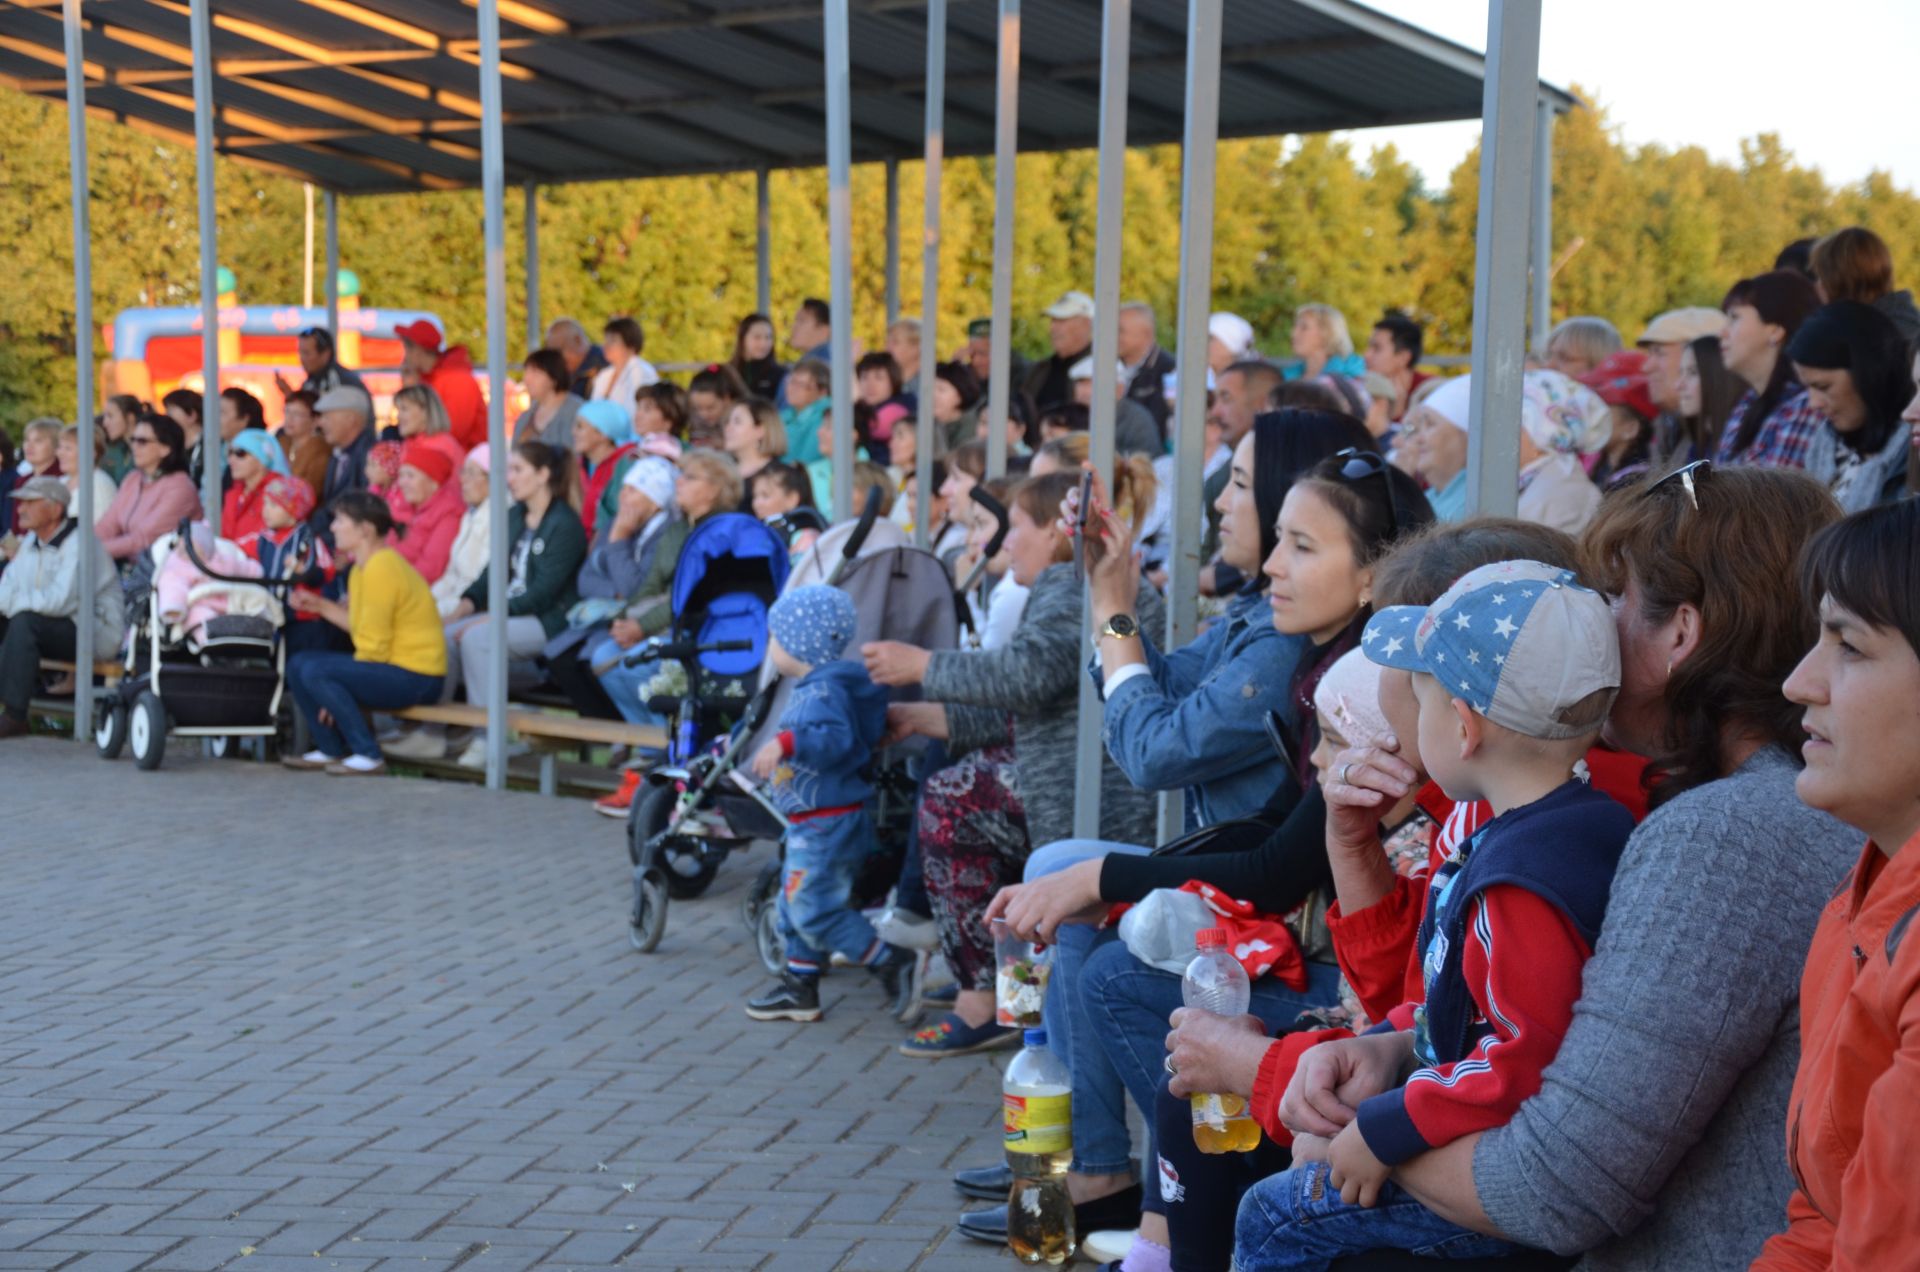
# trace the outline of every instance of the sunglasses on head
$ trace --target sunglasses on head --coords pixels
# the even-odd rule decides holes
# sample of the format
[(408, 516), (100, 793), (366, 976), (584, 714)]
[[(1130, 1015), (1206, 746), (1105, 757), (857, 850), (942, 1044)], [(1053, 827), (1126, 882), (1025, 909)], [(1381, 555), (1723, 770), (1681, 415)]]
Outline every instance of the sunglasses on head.
[(1705, 478), (1712, 470), (1712, 460), (1701, 459), (1682, 466), (1653, 482), (1646, 490), (1648, 495), (1668, 485), (1677, 483), (1684, 492), (1693, 509), (1698, 512), (1699, 506), (1696, 488), (1696, 480)]
[(1370, 477), (1378, 477), (1382, 483), (1384, 503), (1389, 523), (1388, 539), (1397, 538), (1399, 528), (1394, 503), (1391, 482), (1385, 460), (1376, 453), (1349, 446), (1337, 452), (1331, 457), (1340, 462), (1339, 474), (1342, 480), (1349, 483), (1357, 483)]

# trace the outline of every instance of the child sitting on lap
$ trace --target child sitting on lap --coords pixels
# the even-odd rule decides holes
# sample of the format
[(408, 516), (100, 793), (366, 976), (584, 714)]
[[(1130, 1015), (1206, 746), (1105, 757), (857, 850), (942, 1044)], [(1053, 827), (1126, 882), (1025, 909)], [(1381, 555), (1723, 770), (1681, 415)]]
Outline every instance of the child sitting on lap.
[[(1298, 1137), (1294, 1169), (1264, 1180), (1245, 1195), (1236, 1221), (1234, 1267), (1240, 1272), (1327, 1268), (1337, 1258), (1372, 1249), (1400, 1249), (1440, 1258), (1481, 1258), (1512, 1253), (1513, 1245), (1453, 1224), (1428, 1210), (1389, 1178), (1395, 1165), (1469, 1134), (1504, 1124), (1533, 1092), (1567, 1031), (1632, 819), (1626, 808), (1584, 784), (1575, 769), (1607, 716), (1620, 681), (1620, 655), (1609, 607), (1568, 572), (1526, 560), (1472, 570), (1431, 606), (1387, 608), (1369, 621), (1361, 647), (1373, 661), (1412, 672), (1419, 708), (1418, 749), (1434, 779), (1455, 802), (1487, 801), (1496, 813), (1434, 872), (1420, 935), (1425, 999), (1401, 1005), (1373, 1032), (1323, 1046), (1365, 1050), (1375, 1063), (1398, 1063), (1402, 1084), (1358, 1102), (1357, 1115), (1331, 1143)], [(1295, 1083), (1304, 1083), (1316, 1047), (1303, 1060)]]
[(852, 901), (852, 888), (874, 845), (874, 828), (866, 806), (874, 791), (867, 770), (884, 730), (889, 691), (872, 683), (862, 663), (842, 658), (857, 629), (852, 599), (834, 587), (814, 584), (781, 596), (769, 612), (768, 658), (783, 677), (799, 678), (779, 722), (780, 732), (752, 757), (751, 772), (767, 782), (770, 797), (790, 823), (784, 838), (784, 876), (777, 909), (789, 964), (780, 982), (749, 1001), (745, 1010), (753, 1020), (820, 1020), (819, 980), (825, 955), (835, 952), (866, 968), (883, 984), (892, 1013), (904, 1020), (917, 1008), (919, 968), (916, 952), (886, 944)]

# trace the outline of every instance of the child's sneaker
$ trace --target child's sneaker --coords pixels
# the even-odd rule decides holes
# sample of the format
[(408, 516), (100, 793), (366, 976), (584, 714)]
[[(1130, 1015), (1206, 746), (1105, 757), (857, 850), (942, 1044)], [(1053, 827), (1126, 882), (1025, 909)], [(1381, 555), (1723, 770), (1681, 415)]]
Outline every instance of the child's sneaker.
[(788, 1020), (799, 1022), (812, 1022), (820, 1020), (823, 1014), (820, 1006), (818, 978), (797, 976), (785, 972), (778, 983), (748, 1001), (745, 1010), (750, 1018), (761, 1021)]
[(871, 966), (870, 971), (881, 984), (886, 995), (889, 1014), (903, 1023), (910, 1023), (920, 1011), (920, 990), (929, 956), (923, 951), (890, 946), (880, 960)]

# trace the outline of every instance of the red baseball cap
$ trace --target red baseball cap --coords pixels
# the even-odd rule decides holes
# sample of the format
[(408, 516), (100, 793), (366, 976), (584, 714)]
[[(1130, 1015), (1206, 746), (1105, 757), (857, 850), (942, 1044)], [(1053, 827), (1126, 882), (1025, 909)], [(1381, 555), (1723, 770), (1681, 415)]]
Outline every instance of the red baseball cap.
[(413, 322), (395, 327), (395, 334), (403, 340), (431, 352), (440, 351), (443, 335), (429, 320), (421, 319)]
[(1626, 406), (1648, 422), (1658, 416), (1659, 410), (1651, 397), (1645, 369), (1648, 354), (1638, 349), (1623, 349), (1607, 356), (1592, 372), (1578, 378), (1580, 382), (1593, 390), (1610, 406)]

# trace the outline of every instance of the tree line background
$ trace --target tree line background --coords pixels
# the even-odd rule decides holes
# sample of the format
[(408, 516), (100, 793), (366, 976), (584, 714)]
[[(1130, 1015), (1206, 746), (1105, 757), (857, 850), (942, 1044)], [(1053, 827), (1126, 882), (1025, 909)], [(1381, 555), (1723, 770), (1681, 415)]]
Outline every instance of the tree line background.
[[(1716, 162), (1699, 149), (1626, 144), (1598, 106), (1562, 117), (1554, 137), (1554, 315), (1603, 314), (1630, 338), (1649, 315), (1677, 305), (1717, 305), (1732, 280), (1767, 269), (1784, 243), (1852, 223), (1871, 226), (1892, 245), (1900, 286), (1920, 281), (1920, 198), (1882, 173), (1839, 187), (1800, 163), (1769, 133), (1744, 142), (1738, 163)], [(1360, 153), (1352, 140), (1310, 136), (1221, 142), (1217, 169), (1214, 304), (1249, 318), (1267, 351), (1284, 355), (1294, 306), (1327, 301), (1346, 312), (1359, 337), (1382, 310), (1398, 307), (1426, 322), (1432, 353), (1465, 353), (1470, 339), (1478, 153), (1470, 152), (1435, 190), (1389, 146)], [(626, 312), (641, 320), (654, 362), (724, 359), (736, 320), (755, 307), (755, 194), (752, 174), (558, 185), (540, 192), (541, 312), (547, 320), (570, 313), (589, 325)], [(0, 423), (48, 411), (70, 415), (75, 405), (71, 219), (64, 105), (3, 90), (0, 97), (0, 333)], [(199, 282), (193, 153), (122, 126), (89, 121), (94, 308), (102, 326), (125, 306), (197, 304)], [(483, 222), (478, 191), (342, 199), (341, 260), (361, 278), (363, 304), (431, 309), (484, 359)], [(1013, 306), (1017, 346), (1029, 354), (1045, 350), (1044, 306), (1066, 288), (1090, 289), (1095, 244), (1096, 157), (1084, 150), (1019, 158)], [(242, 303), (297, 303), (303, 282), (303, 196), (300, 184), (224, 158), (216, 160), (220, 262), (235, 271)], [(950, 159), (944, 173), (939, 347), (943, 356), (961, 341), (967, 321), (990, 311), (994, 161)], [(1178, 270), (1180, 153), (1169, 145), (1127, 154), (1123, 293), (1154, 303), (1170, 346)], [(772, 300), (780, 333), (799, 298), (829, 291), (825, 171), (776, 171), (771, 184)], [(877, 164), (853, 171), (855, 337), (877, 345), (885, 319), (884, 176)], [(901, 312), (919, 315), (923, 175), (918, 164), (901, 165)], [(508, 349), (516, 362), (526, 351), (521, 199), (507, 199)]]

